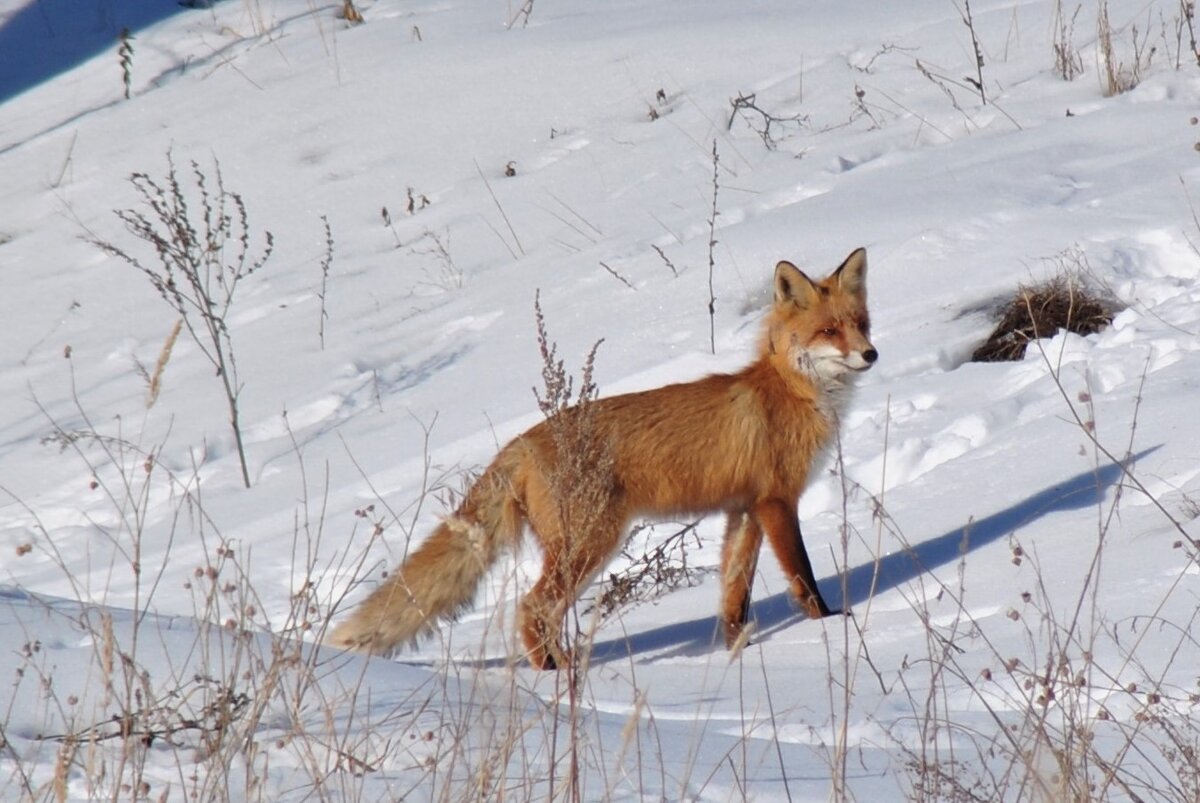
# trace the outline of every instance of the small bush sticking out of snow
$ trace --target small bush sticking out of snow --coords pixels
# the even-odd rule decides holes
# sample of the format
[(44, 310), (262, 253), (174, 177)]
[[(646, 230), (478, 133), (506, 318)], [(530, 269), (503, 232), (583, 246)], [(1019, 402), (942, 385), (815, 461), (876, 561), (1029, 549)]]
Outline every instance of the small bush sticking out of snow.
[(1087, 287), (1076, 274), (1064, 272), (1040, 283), (1020, 286), (1014, 296), (1000, 308), (999, 321), (988, 339), (973, 352), (971, 362), (1019, 361), (1024, 358), (1027, 345), (1040, 337), (1049, 337), (1064, 329), (1084, 336), (1100, 331), (1111, 324), (1113, 316), (1119, 307), (1112, 299)]

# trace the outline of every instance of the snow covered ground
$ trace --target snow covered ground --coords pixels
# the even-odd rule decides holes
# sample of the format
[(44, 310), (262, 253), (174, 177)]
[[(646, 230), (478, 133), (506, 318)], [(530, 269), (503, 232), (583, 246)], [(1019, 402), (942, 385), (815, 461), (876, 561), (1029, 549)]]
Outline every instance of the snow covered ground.
[[(13, 800), (590, 799), (740, 800), (1067, 799), (1088, 783), (1094, 799), (1194, 800), (1200, 776), (1198, 565), (1200, 498), (1200, 231), (1190, 199), (1200, 193), (1200, 75), (1183, 9), (1175, 0), (974, 3), (969, 28), (951, 0), (900, 3), (544, 0), (524, 5), (496, 0), (357, 0), (367, 22), (352, 26), (315, 0), (230, 0), (190, 9), (169, 0), (0, 0), (0, 314), (0, 679), (0, 797)], [(520, 665), (510, 628), (516, 601), (540, 563), (533, 547), (501, 563), (470, 614), (394, 660), (365, 660), (312, 646), (322, 627), (359, 599), (444, 512), (445, 493), (539, 416), (531, 388), (541, 383), (533, 298), (572, 370), (600, 338), (595, 377), (606, 395), (738, 368), (752, 356), (773, 265), (783, 257), (821, 275), (857, 246), (868, 247), (876, 367), (865, 376), (842, 431), (840, 460), (811, 484), (799, 512), (824, 595), (855, 615), (812, 623), (794, 612), (771, 556), (759, 563), (752, 643), (732, 661), (715, 636), (720, 520), (702, 520), (686, 551), (696, 582), (602, 620), (579, 615), (594, 647), (578, 683)], [(177, 318), (142, 274), (94, 245), (106, 241), (152, 264), (154, 253), (127, 232), (113, 210), (143, 208), (130, 174), (165, 182), (170, 158), (200, 215), (192, 167), (244, 198), (253, 253), (273, 234), (270, 260), (241, 284), (227, 319), (242, 387), (238, 403), (252, 488), (244, 488), (220, 379), (186, 330), (170, 352), (153, 405), (146, 386)], [(1086, 337), (1058, 333), (1017, 363), (968, 363), (1003, 298), (1069, 267), (1125, 306), (1107, 331)], [(1112, 73), (1133, 88), (1110, 96), (1097, 19), (1112, 21)], [(680, 529), (670, 522), (630, 543), (635, 557)], [(1083, 70), (1072, 82), (1056, 74), (1055, 43)], [(130, 29), (127, 73), (118, 56), (121, 29)], [(716, 303), (710, 353), (709, 260)], [(972, 30), (983, 55), (981, 99)]]

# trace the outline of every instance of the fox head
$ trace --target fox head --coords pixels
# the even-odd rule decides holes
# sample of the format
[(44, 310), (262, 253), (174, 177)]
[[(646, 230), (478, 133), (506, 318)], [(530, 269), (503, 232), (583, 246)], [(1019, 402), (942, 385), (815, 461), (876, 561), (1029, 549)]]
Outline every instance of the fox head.
[(784, 359), (791, 370), (797, 370), (821, 383), (843, 382), (855, 374), (867, 370), (877, 360), (878, 353), (869, 340), (870, 327), (865, 283), (867, 262), (865, 249), (859, 248), (850, 254), (834, 272), (820, 281), (814, 281), (790, 262), (782, 261), (777, 264), (774, 280), (774, 303), (769, 316), (766, 347), (772, 359)]

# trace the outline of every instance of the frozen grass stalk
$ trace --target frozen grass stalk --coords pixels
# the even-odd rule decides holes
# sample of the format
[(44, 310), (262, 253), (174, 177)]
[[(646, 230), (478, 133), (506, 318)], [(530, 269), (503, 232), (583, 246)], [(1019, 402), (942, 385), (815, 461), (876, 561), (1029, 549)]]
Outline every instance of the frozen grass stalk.
[(133, 56), (134, 52), (132, 44), (133, 37), (128, 28), (122, 28), (119, 37), (118, 57), (122, 73), (124, 92), (124, 97), (127, 101), (131, 97)]
[(320, 301), (319, 338), (322, 351), (325, 347), (325, 323), (329, 316), (326, 309), (327, 288), (329, 276), (333, 258), (334, 241), (328, 217), (322, 214), (321, 218), (324, 228), (326, 249), (321, 261), (322, 280), (318, 297)]
[[(214, 368), (224, 391), (244, 485), (249, 488), (251, 484), (244, 450), (238, 403), (242, 386), (238, 374), (232, 338), (227, 321), (240, 282), (263, 267), (273, 252), (273, 235), (266, 231), (262, 248), (253, 257), (247, 210), (241, 195), (225, 189), (219, 164), (214, 158), (214, 183), (194, 160), (191, 164), (195, 190), (186, 189), (168, 152), (168, 176), (162, 183), (143, 173), (133, 173), (129, 179), (142, 201), (142, 209), (114, 210), (130, 234), (148, 244), (156, 261), (144, 260), (110, 241), (93, 238), (92, 242), (103, 251), (126, 262), (145, 275), (162, 298), (182, 320), (190, 336)], [(189, 193), (199, 206), (189, 205)]]
[(975, 79), (966, 76), (965, 80), (972, 84), (978, 92), (983, 105), (987, 105), (987, 99), (982, 71), (984, 64), (984, 57), (975, 27), (969, 0), (964, 0), (964, 6), (960, 13), (963, 22), (969, 30), (973, 48), (976, 72)]
[(710, 352), (715, 355), (715, 300), (713, 277), (715, 264), (714, 251), (717, 241), (715, 237), (716, 218), (719, 214), (717, 205), (719, 186), (719, 158), (716, 139), (714, 138), (712, 148), (713, 179), (712, 184), (713, 191), (711, 213), (708, 221), (709, 227), (708, 252), (708, 288), (709, 292), (708, 311), (710, 319)]
[(1071, 81), (1083, 73), (1083, 60), (1073, 42), (1075, 25), (1079, 14), (1082, 9), (1082, 5), (1077, 5), (1073, 13), (1069, 15), (1065, 14), (1060, 0), (1055, 5), (1055, 36), (1053, 46), (1055, 61), (1055, 71), (1064, 81)]

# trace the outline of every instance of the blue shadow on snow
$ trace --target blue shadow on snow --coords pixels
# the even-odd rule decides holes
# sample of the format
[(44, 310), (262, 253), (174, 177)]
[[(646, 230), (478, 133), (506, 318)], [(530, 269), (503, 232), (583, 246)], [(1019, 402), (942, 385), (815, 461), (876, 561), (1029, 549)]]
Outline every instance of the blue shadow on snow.
[[(119, 86), (121, 75), (116, 52), (121, 31), (127, 29), (133, 33), (176, 14), (192, 10), (177, 0), (30, 0), (0, 24), (0, 104), (60, 74), (70, 70), (106, 50), (112, 50), (112, 69), (114, 85)], [(208, 2), (190, 2), (190, 7), (204, 7)], [(133, 44), (136, 59), (136, 38)]]
[[(871, 596), (873, 579), (877, 575), (874, 594), (899, 587), (934, 568), (955, 562), (962, 556), (1008, 535), (1019, 528), (1048, 514), (1091, 507), (1101, 502), (1107, 489), (1117, 483), (1123, 473), (1121, 465), (1111, 464), (1075, 476), (1063, 483), (1052, 486), (994, 514), (914, 545), (910, 549), (896, 552), (848, 570), (844, 576), (835, 576), (820, 582), (822, 594), (832, 607), (852, 610)], [(593, 664), (625, 659), (637, 654), (674, 648), (670, 654), (703, 654), (721, 643), (719, 618), (714, 615), (661, 626), (647, 631), (596, 642), (591, 659)], [(787, 591), (752, 603), (750, 617), (755, 624), (759, 637), (799, 616)], [(1132, 457), (1137, 460), (1159, 448), (1154, 446)], [(845, 588), (845, 597), (838, 599), (841, 588)], [(773, 556), (764, 555), (762, 560), (770, 560)]]

